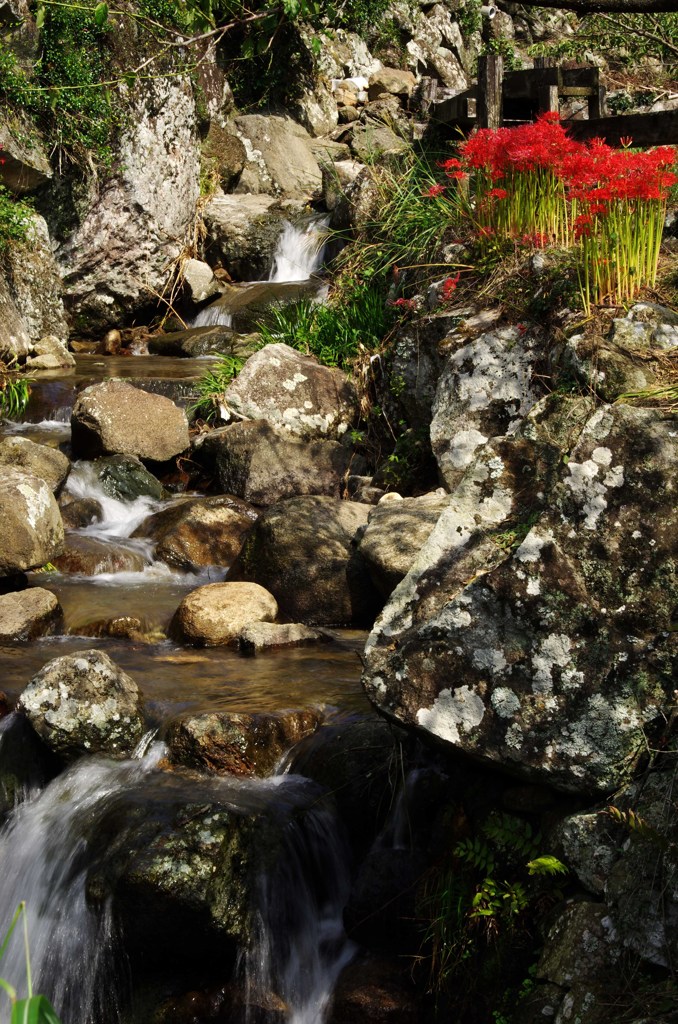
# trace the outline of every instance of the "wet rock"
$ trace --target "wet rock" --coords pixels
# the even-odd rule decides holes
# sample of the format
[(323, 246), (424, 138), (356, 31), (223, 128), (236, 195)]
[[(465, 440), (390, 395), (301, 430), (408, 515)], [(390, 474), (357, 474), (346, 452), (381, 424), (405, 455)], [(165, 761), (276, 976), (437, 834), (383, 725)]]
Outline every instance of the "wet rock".
[(446, 341), (448, 355), (437, 386), (431, 425), (431, 444), (444, 482), (450, 490), (455, 487), (472, 461), (477, 450), (491, 438), (513, 432), (539, 397), (534, 388), (532, 377), (542, 341), (511, 327), (485, 333), (470, 341), (461, 335), (450, 335)]
[(280, 433), (305, 440), (324, 439), (339, 439), (356, 420), (358, 412), (357, 396), (354, 389), (342, 371), (323, 366), (313, 357), (305, 356), (284, 344), (269, 344), (249, 358), (241, 371), (225, 392), (224, 405), (240, 418), (265, 421)]
[(135, 682), (104, 653), (90, 649), (49, 661), (31, 681), (21, 695), (16, 708), (26, 715), (36, 732), (53, 752), (68, 760), (90, 753), (100, 752), (115, 756), (130, 755), (144, 732), (141, 697)]
[(300, 647), (329, 641), (330, 637), (325, 633), (300, 624), (292, 623), (288, 624), (270, 623), (255, 623), (245, 628), (238, 636), (238, 641), (241, 652), (245, 654), (258, 654), (264, 651), (274, 649)]
[(262, 280), (267, 278), (271, 268), (277, 243), (285, 221), (300, 211), (300, 205), (283, 203), (269, 195), (216, 195), (205, 207), (204, 218), (208, 233), (207, 244), (211, 260), (218, 258), (234, 277), (243, 280)]
[(170, 634), (181, 641), (201, 646), (215, 646), (234, 642), (243, 628), (254, 622), (275, 620), (278, 613), (278, 606), (273, 595), (261, 586), (250, 582), (227, 582), (210, 584), (194, 590), (183, 599), (170, 624)]
[(165, 355), (192, 358), (208, 355), (231, 355), (244, 359), (248, 358), (256, 348), (261, 338), (258, 334), (241, 334), (227, 327), (217, 326), (195, 327), (180, 331), (157, 335), (148, 341), (149, 354)]
[(296, 497), (276, 504), (262, 514), (246, 541), (231, 574), (236, 578), (253, 580), (265, 587), (274, 595), (284, 615), (293, 621), (309, 624), (363, 624), (371, 622), (381, 602), (372, 585), (364, 562), (355, 548), (358, 531), (366, 524), (370, 507), (353, 502), (345, 502), (327, 497)]
[(58, 772), (61, 765), (45, 744), (40, 740), (23, 715), (14, 713), (6, 713), (0, 720), (0, 820), (26, 798), (53, 778)]
[(103, 514), (101, 503), (93, 498), (72, 499), (71, 495), (66, 495), (69, 500), (60, 502), (61, 515), (65, 529), (76, 530), (101, 521)]
[(132, 536), (148, 538), (156, 542), (155, 557), (173, 567), (190, 571), (200, 567), (212, 565), (229, 566), (240, 552), (244, 539), (258, 515), (247, 503), (228, 495), (214, 497), (183, 500), (148, 517)]
[(220, 488), (255, 505), (264, 506), (302, 494), (318, 494), (339, 497), (342, 489), (342, 481), (350, 463), (351, 455), (349, 449), (334, 441), (317, 440), (308, 443), (281, 436), (263, 421), (249, 421), (235, 424), (216, 430), (198, 439), (194, 456), (209, 470), (215, 471)]
[(363, 1024), (419, 1024), (428, 1017), (428, 1009), (399, 960), (362, 954), (345, 968), (339, 977), (332, 999), (327, 1024), (354, 1024), (359, 1021)]
[(383, 597), (387, 598), (409, 571), (416, 557), (426, 541), (441, 514), (450, 503), (450, 495), (443, 493), (434, 492), (417, 498), (407, 498), (397, 502), (380, 502), (369, 515), (367, 527), (359, 543), (359, 551), (366, 563), (372, 580)]
[(59, 450), (45, 445), (36, 443), (24, 437), (6, 437), (0, 441), (0, 467), (11, 467), (34, 476), (45, 481), (53, 492), (58, 492), (65, 481), (70, 470), (70, 460)]
[(190, 714), (172, 722), (166, 737), (170, 760), (174, 763), (210, 773), (260, 777), (272, 774), (283, 755), (301, 740), (315, 731), (321, 720), (320, 712), (310, 709), (255, 714), (235, 713)]
[(362, 857), (381, 831), (392, 804), (397, 777), (392, 774), (393, 766), (402, 755), (405, 733), (382, 719), (345, 715), (321, 726), (314, 734), (301, 742), (289, 759), (289, 771), (311, 779), (332, 793), (354, 849)]
[(111, 497), (121, 501), (131, 502), (142, 496), (160, 500), (167, 496), (166, 492), (159, 480), (148, 471), (138, 457), (121, 455), (113, 455), (95, 459), (91, 466), (91, 470), (105, 492)]
[(71, 417), (73, 451), (77, 454), (90, 458), (98, 455), (113, 454), (130, 455), (163, 463), (189, 447), (187, 414), (168, 399), (142, 391), (123, 381), (114, 380), (90, 386), (79, 393)]
[[(367, 645), (365, 683), (370, 697), (382, 710), (474, 756), (503, 765), (526, 779), (573, 792), (610, 792), (634, 774), (650, 737), (661, 739), (675, 654), (668, 634), (676, 583), (669, 567), (676, 558), (676, 512), (672, 466), (676, 443), (670, 422), (660, 412), (618, 405), (602, 408), (591, 417), (560, 471), (561, 479), (551, 493), (546, 511), (510, 555), (489, 538), (461, 528), (453, 506), (443, 514), (410, 574), (395, 591)], [(503, 498), (494, 492), (500, 519)]]
[(51, 561), (62, 551), (64, 539), (63, 525), (58, 506), (47, 483), (35, 476), (9, 468), (0, 478), (0, 520), (3, 525), (0, 541), (0, 574), (8, 575), (42, 566)]
[(56, 633), (63, 625), (63, 612), (56, 595), (42, 588), (34, 587), (17, 593), (0, 596), (0, 643), (31, 640), (37, 637)]
[(322, 182), (321, 172), (310, 146), (311, 138), (305, 128), (286, 117), (253, 114), (236, 117), (232, 123), (235, 134), (244, 142), (248, 158), (235, 189), (236, 193), (260, 193), (308, 198), (319, 195)]
[(120, 544), (116, 544), (78, 533), (67, 536), (62, 553), (51, 560), (53, 564), (60, 572), (71, 575), (95, 576), (107, 573), (130, 572), (141, 572), (149, 562), (141, 552)]
[(99, 620), (82, 625), (72, 627), (70, 631), (72, 635), (97, 638), (106, 637), (128, 640), (134, 643), (152, 643), (166, 638), (159, 632), (151, 633), (141, 619), (131, 616), (119, 616), (109, 619)]

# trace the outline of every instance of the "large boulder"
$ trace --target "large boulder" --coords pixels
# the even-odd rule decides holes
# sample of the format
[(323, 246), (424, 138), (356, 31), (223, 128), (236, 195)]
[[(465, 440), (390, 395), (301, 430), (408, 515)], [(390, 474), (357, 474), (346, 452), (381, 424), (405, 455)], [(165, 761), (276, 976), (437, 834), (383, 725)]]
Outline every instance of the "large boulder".
[(233, 122), (233, 132), (243, 141), (247, 155), (247, 160), (236, 187), (236, 193), (264, 193), (276, 196), (290, 196), (308, 199), (319, 196), (322, 185), (322, 174), (311, 147), (312, 138), (304, 128), (287, 117), (252, 114), (236, 117)]
[(0, 440), (0, 468), (15, 468), (45, 481), (53, 492), (58, 492), (65, 481), (70, 470), (70, 460), (59, 450), (43, 444), (39, 444), (20, 436), (10, 436)]
[[(675, 497), (675, 433), (670, 421), (657, 411), (618, 405), (602, 408), (589, 419), (576, 444), (560, 458), (560, 481), (549, 496), (548, 509), (534, 525), (500, 532), (459, 527), (453, 507), (443, 514), (409, 575), (395, 591), (367, 644), (365, 683), (369, 696), (383, 711), (475, 757), (493, 762), (529, 779), (572, 792), (610, 792), (631, 776), (651, 742), (659, 742), (665, 727), (676, 646), (669, 639), (676, 596), (677, 515)], [(506, 496), (492, 497), (500, 507)]]
[(17, 708), (26, 715), (37, 733), (54, 753), (68, 760), (90, 753), (102, 752), (116, 756), (131, 754), (144, 733), (141, 697), (136, 683), (105, 654), (97, 650), (89, 650), (57, 658), (47, 663), (31, 681), (20, 696)]
[(246, 776), (263, 776), (272, 774), (283, 754), (305, 737), (313, 733), (320, 723), (321, 715), (317, 710), (308, 709), (275, 712), (257, 713), (224, 712), (186, 715), (171, 722), (166, 738), (170, 758), (174, 763), (210, 773)]
[(31, 213), (25, 224), (26, 234), (25, 241), (9, 246), (3, 254), (9, 297), (30, 342), (34, 345), (47, 336), (54, 337), (61, 343), (67, 343), (69, 332), (62, 299), (63, 285), (59, 269), (56, 262), (46, 221), (38, 213)]
[(237, 423), (214, 431), (198, 439), (195, 451), (196, 458), (209, 470), (215, 473), (221, 489), (255, 505), (266, 506), (297, 495), (318, 494), (339, 497), (344, 477), (350, 465), (351, 455), (349, 449), (335, 441), (316, 440), (308, 443), (282, 436), (262, 420)]
[(131, 455), (158, 462), (165, 462), (189, 447), (187, 415), (169, 399), (143, 391), (124, 381), (112, 380), (88, 387), (80, 393), (73, 409), (71, 420), (73, 449), (76, 454), (91, 458), (98, 455), (115, 454)]
[(9, 575), (42, 566), (51, 561), (62, 551), (64, 539), (64, 529), (58, 506), (48, 484), (36, 476), (9, 468), (0, 478), (0, 519), (2, 526), (0, 541), (0, 575)]
[(93, 331), (123, 323), (137, 310), (150, 304), (165, 285), (169, 265), (181, 252), (184, 236), (192, 223), (199, 192), (198, 125), (192, 84), (182, 77), (162, 76), (136, 84), (131, 95), (113, 174), (97, 188), (92, 186), (77, 227), (62, 239), (57, 253), (65, 284), (67, 308), (80, 324)]
[(214, 497), (185, 499), (152, 515), (133, 533), (133, 537), (146, 537), (156, 542), (155, 558), (177, 568), (190, 571), (203, 566), (216, 565), (225, 566), (231, 564), (239, 553), (244, 539), (257, 517), (257, 513), (246, 503), (228, 495)]
[(313, 357), (303, 355), (285, 344), (269, 344), (251, 356), (241, 371), (225, 392), (224, 406), (241, 418), (265, 421), (279, 432), (304, 440), (340, 438), (356, 420), (358, 413), (358, 403), (355, 390), (342, 371), (323, 366)]
[(0, 643), (29, 640), (56, 632), (63, 624), (63, 611), (56, 596), (48, 590), (36, 587), (19, 592), (0, 595)]
[(284, 615), (293, 621), (314, 624), (345, 624), (364, 625), (372, 622), (381, 601), (372, 584), (364, 562), (356, 549), (357, 535), (366, 523), (371, 506), (319, 496), (304, 496), (283, 501), (271, 507), (260, 516), (231, 572), (231, 577), (256, 581), (274, 595)]
[(367, 527), (360, 541), (359, 550), (367, 565), (372, 580), (383, 597), (387, 598), (409, 571), (416, 557), (428, 538), (441, 514), (450, 505), (450, 495), (435, 492), (415, 498), (381, 501), (370, 513)]
[(230, 582), (209, 584), (192, 591), (182, 600), (170, 624), (170, 633), (179, 640), (201, 646), (217, 646), (234, 642), (242, 629), (253, 622), (274, 621), (278, 613), (278, 606), (274, 597), (263, 587), (251, 582)]
[(449, 335), (446, 344), (448, 355), (438, 383), (432, 412), (431, 441), (442, 478), (450, 491), (458, 483), (478, 448), (487, 443), (488, 439), (514, 431), (539, 397), (533, 383), (533, 372), (543, 344), (539, 338), (510, 326), (485, 333), (469, 341), (463, 333)]

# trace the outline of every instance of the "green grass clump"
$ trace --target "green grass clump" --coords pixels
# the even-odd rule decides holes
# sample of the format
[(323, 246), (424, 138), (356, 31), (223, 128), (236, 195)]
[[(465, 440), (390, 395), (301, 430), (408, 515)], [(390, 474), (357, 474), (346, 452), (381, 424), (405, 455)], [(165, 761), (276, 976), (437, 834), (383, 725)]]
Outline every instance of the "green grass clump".
[(197, 383), (196, 388), (199, 398), (188, 410), (191, 415), (206, 422), (211, 422), (219, 417), (219, 407), (224, 398), (224, 394), (228, 386), (241, 370), (244, 364), (242, 359), (234, 356), (225, 355), (220, 357), (219, 361), (214, 368), (204, 373)]
[(0, 361), (0, 417), (11, 419), (18, 419), (23, 413), (28, 403), (30, 395), (30, 377), (21, 371)]
[(0, 186), (0, 253), (12, 244), (26, 241), (33, 212), (31, 206), (24, 201), (18, 199), (3, 186)]

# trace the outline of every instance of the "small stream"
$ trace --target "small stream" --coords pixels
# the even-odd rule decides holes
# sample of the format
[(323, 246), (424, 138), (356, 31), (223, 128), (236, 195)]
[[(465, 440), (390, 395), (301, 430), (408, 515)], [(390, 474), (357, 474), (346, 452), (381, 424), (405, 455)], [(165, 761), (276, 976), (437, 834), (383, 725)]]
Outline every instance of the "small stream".
[[(117, 1024), (119, 1003), (127, 1001), (125, 955), (110, 898), (93, 903), (88, 894), (88, 880), (102, 854), (97, 837), (110, 813), (132, 799), (147, 808), (193, 806), (199, 797), (240, 816), (272, 815), (280, 824), (284, 855), (260, 874), (255, 889), (250, 941), (240, 946), (236, 973), (246, 993), (246, 1022), (260, 1021), (257, 1010), (274, 992), (288, 1024), (322, 1024), (337, 975), (355, 952), (343, 933), (342, 912), (350, 888), (349, 857), (337, 813), (319, 797), (314, 783), (288, 773), (264, 779), (205, 778), (202, 783), (165, 771), (163, 743), (153, 737), (172, 718), (185, 710), (257, 712), (309, 707), (369, 714), (359, 683), (363, 632), (336, 630), (326, 644), (245, 658), (231, 648), (189, 649), (161, 637), (183, 596), (203, 584), (224, 579), (228, 566), (212, 566), (198, 572), (178, 572), (155, 560), (152, 542), (130, 536), (150, 515), (171, 502), (142, 497), (125, 503), (106, 495), (87, 462), (75, 462), (65, 489), (75, 498), (96, 498), (103, 508), (101, 521), (68, 533), (132, 553), (141, 563), (136, 570), (78, 576), (52, 571), (29, 574), (29, 586), (46, 587), (57, 595), (66, 615), (63, 635), (0, 647), (1, 686), (12, 702), (46, 661), (84, 648), (99, 647), (135, 679), (143, 695), (150, 732), (129, 761), (116, 762), (97, 756), (74, 763), (46, 785), (30, 786), (0, 832), (0, 936), (5, 932), (20, 899), (27, 902), (34, 989), (51, 997), (65, 1024)], [(39, 375), (23, 423), (4, 423), (1, 431), (69, 450), (71, 410), (80, 388), (116, 375), (144, 385), (159, 381), (173, 399), (179, 401), (209, 364), (208, 360), (142, 356), (105, 358), (79, 354), (74, 370)], [(278, 283), (307, 281), (320, 264), (324, 223), (316, 219), (283, 231), (269, 280)], [(141, 618), (149, 643), (83, 636), (78, 632), (96, 621), (124, 615)], [(17, 933), (3, 962), (2, 974), (17, 983), (24, 975), (23, 946)], [(13, 713), (0, 721), (0, 761), (15, 720)], [(200, 315), (222, 323), (231, 316), (223, 305), (209, 307)]]

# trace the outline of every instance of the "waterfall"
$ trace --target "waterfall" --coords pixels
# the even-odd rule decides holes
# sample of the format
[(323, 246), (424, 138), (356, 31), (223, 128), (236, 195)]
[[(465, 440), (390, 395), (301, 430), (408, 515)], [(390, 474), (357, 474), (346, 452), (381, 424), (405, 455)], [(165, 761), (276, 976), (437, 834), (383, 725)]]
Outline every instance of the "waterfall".
[[(83, 1024), (101, 1018), (104, 1007), (106, 1021), (115, 1018), (116, 995), (112, 975), (114, 937), (111, 908), (107, 905), (99, 912), (91, 908), (86, 898), (87, 836), (95, 831), (111, 799), (154, 768), (165, 750), (161, 743), (149, 744), (146, 736), (140, 745), (137, 759), (116, 763), (95, 759), (83, 761), (60, 775), (35, 798), (17, 806), (0, 833), (0, 937), (5, 935), (19, 902), (25, 899), (27, 907), (29, 944), (34, 991), (47, 995), (67, 1024)], [(2, 976), (14, 986), (20, 996), (26, 995), (26, 967), (21, 928), (16, 928), (2, 962)]]
[(274, 254), (272, 270), (268, 279), (272, 282), (291, 282), (308, 280), (319, 268), (322, 262), (325, 245), (326, 233), (329, 222), (328, 216), (318, 216), (297, 224), (285, 222)]
[(219, 326), (232, 327), (232, 315), (219, 300), (199, 311), (190, 326), (195, 327)]
[(166, 502), (144, 495), (130, 501), (121, 500), (108, 494), (100, 480), (95, 465), (85, 460), (74, 463), (66, 484), (66, 491), (76, 499), (93, 498), (99, 502), (102, 510), (102, 521), (78, 531), (93, 536), (114, 539), (129, 538), (134, 531), (147, 517), (165, 506)]
[[(320, 803), (302, 816), (290, 817), (286, 825), (286, 843), (284, 853), (275, 867), (259, 879), (254, 942), (243, 958), (248, 1010), (246, 1022), (256, 1018), (257, 1007), (265, 1006), (272, 993), (283, 1001), (288, 1024), (322, 1024), (337, 979), (342, 969), (353, 958), (355, 947), (344, 934), (343, 911), (350, 891), (349, 852), (334, 811)], [(284, 785), (308, 785), (306, 780), (288, 775)]]

